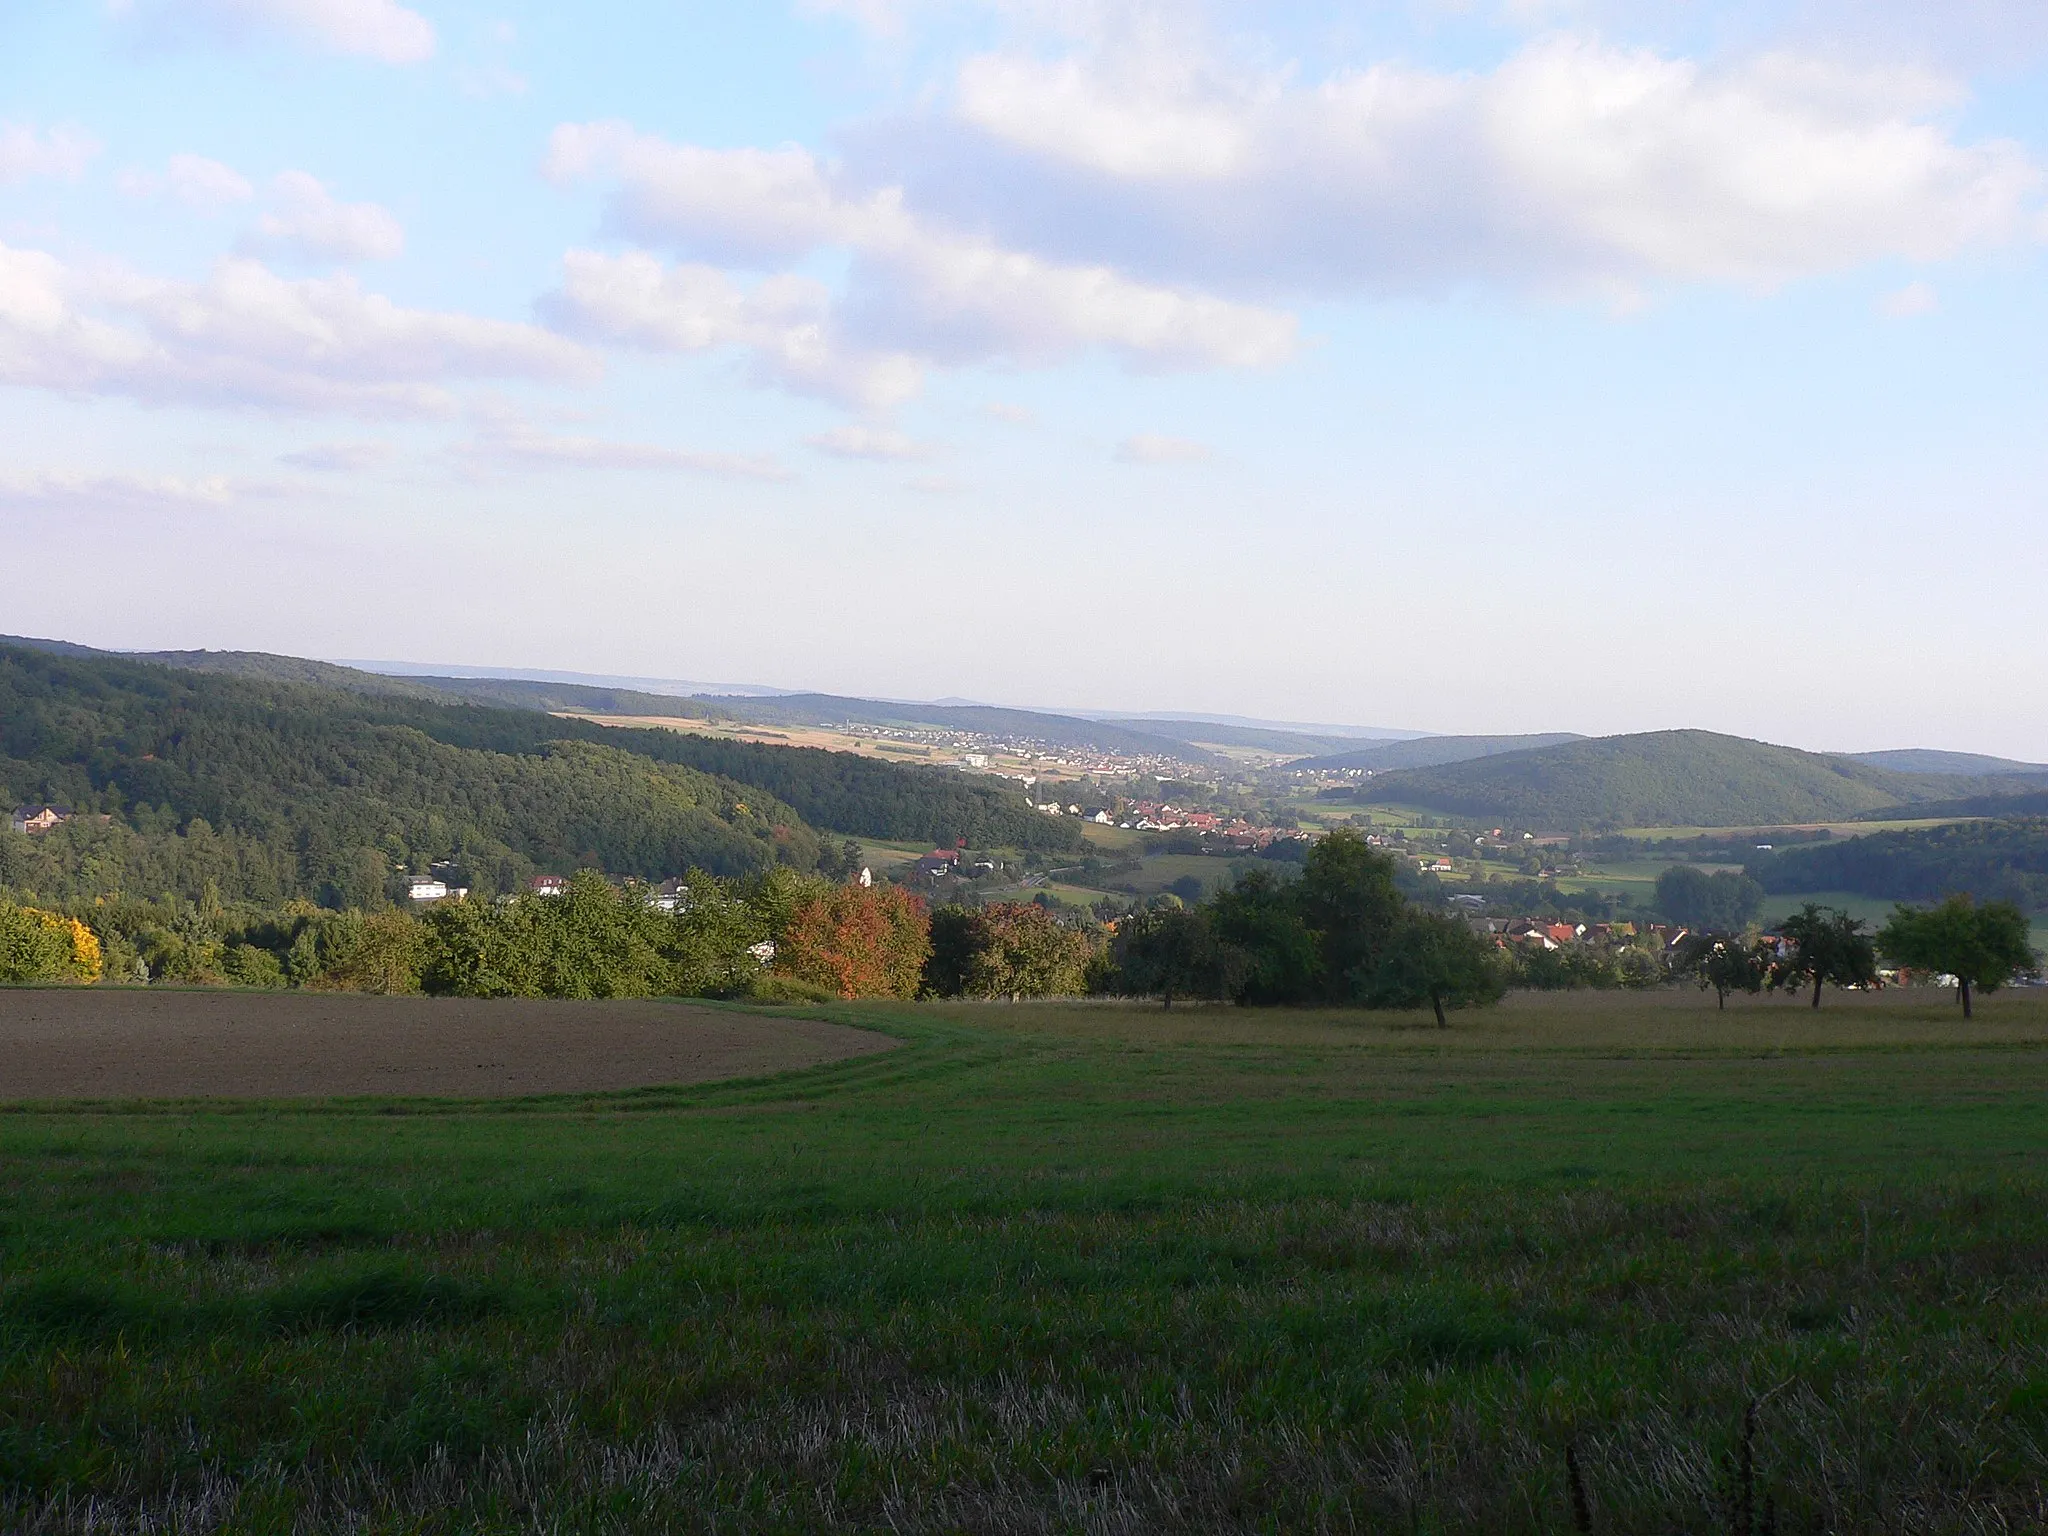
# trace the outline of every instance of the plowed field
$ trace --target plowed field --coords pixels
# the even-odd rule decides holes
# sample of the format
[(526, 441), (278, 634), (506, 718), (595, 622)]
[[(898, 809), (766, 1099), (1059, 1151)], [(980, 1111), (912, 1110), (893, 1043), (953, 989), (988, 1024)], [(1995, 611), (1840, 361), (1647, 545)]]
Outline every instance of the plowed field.
[(329, 994), (93, 989), (0, 991), (0, 1100), (226, 1097), (276, 1098), (375, 1095), (498, 1097), (686, 1084), (783, 1071), (887, 1049), (897, 1042), (886, 1036), (829, 1022), (738, 1013), (658, 1000), (591, 1002), (403, 998)]

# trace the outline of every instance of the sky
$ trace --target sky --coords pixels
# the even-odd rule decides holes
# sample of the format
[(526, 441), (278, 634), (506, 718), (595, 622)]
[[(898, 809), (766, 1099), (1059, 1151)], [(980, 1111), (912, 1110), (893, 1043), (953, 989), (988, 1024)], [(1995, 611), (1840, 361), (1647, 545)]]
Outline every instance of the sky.
[(0, 525), (11, 551), (0, 629), (119, 648), (217, 648), (739, 682), (891, 697), (1243, 715), (1449, 732), (1711, 728), (1822, 750), (1923, 745), (2048, 759), (2048, 429), (2048, 12), (2034, 0), (1425, 0), (1380, 4), (1135, 0), (582, 0), (0, 0)]

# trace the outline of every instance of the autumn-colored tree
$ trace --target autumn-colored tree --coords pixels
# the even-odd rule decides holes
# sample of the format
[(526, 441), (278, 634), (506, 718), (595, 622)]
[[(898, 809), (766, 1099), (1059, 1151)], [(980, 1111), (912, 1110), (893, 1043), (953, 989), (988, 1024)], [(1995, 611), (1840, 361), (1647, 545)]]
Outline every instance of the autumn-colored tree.
[(797, 907), (776, 942), (775, 970), (829, 990), (844, 998), (911, 998), (917, 993), (930, 949), (929, 920), (923, 901), (899, 887), (846, 884), (813, 897)]
[(88, 984), (99, 979), (102, 968), (102, 953), (97, 937), (80, 921), (40, 909), (0, 904), (0, 982), (15, 983), (71, 982)]

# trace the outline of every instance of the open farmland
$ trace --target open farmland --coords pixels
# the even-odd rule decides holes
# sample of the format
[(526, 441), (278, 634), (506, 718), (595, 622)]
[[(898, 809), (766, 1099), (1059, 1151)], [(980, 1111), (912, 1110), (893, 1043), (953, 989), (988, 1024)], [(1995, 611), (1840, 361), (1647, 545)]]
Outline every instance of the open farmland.
[[(0, 1521), (8, 1530), (1303, 1530), (1568, 1531), (1570, 1447), (1595, 1530), (1759, 1530), (1766, 1498), (1778, 1530), (2002, 1531), (2048, 1522), (2048, 998), (2002, 993), (1967, 1028), (1936, 992), (1831, 997), (1819, 1015), (1784, 1000), (1743, 1001), (1721, 1017), (1696, 993), (1520, 998), (1440, 1032), (1404, 1016), (1077, 1005), (857, 1006), (808, 1012), (889, 1032), (901, 1046), (778, 1077), (556, 1100), (21, 1108), (1, 1118)], [(411, 1002), (423, 1051), (446, 1005)]]

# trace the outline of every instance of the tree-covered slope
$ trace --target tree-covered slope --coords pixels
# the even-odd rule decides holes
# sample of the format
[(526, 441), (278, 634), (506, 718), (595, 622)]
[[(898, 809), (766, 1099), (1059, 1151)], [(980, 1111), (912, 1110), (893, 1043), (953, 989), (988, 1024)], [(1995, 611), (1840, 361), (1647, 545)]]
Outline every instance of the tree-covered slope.
[(524, 752), (491, 751), (438, 740), (416, 726), (373, 717), (352, 695), (290, 683), (262, 684), (135, 663), (0, 651), (0, 791), (11, 801), (51, 799), (80, 811), (79, 826), (40, 839), (9, 839), (9, 858), (55, 857), (66, 850), (123, 872), (179, 863), (179, 852), (136, 845), (194, 833), (226, 842), (241, 896), (365, 902), (380, 898), (395, 873), (452, 858), (500, 888), (535, 869), (566, 869), (582, 863), (652, 879), (694, 866), (735, 875), (783, 861), (808, 868), (819, 863), (821, 840), (796, 811), (758, 788), (587, 740), (534, 743)]
[(1362, 792), (1369, 799), (1510, 822), (1518, 826), (1556, 831), (1642, 826), (1764, 826), (1830, 820), (1953, 794), (1968, 785), (1993, 792), (2007, 784), (1942, 775), (1905, 774), (1845, 759), (1702, 731), (1686, 730), (1597, 738), (1437, 767), (1380, 774)]
[(498, 889), (530, 872), (592, 863), (615, 873), (660, 877), (694, 866), (732, 875), (780, 861), (811, 868), (821, 857), (817, 825), (856, 835), (1068, 847), (1079, 830), (1032, 813), (1023, 794), (933, 770), (909, 769), (840, 754), (733, 743), (661, 730), (620, 731), (540, 714), (219, 675), (126, 660), (0, 648), (0, 799), (60, 801), (87, 814), (60, 834), (6, 840), (10, 885), (36, 860), (38, 888), (182, 890), (190, 886), (198, 833), (211, 879), (254, 900), (372, 901), (396, 873), (450, 858)]
[(1540, 733), (1536, 734), (1490, 736), (1437, 736), (1367, 744), (1312, 758), (1290, 765), (1297, 769), (1322, 770), (1366, 769), (1376, 773), (1447, 765), (1485, 757), (1540, 748), (1585, 739), (1573, 733)]
[(61, 641), (0, 635), (0, 644), (60, 655), (155, 663), (179, 669), (268, 682), (299, 682), (373, 695), (488, 705), (515, 709), (714, 720), (730, 718), (729, 713), (707, 701), (633, 690), (536, 679), (385, 674), (323, 661), (263, 652), (193, 650), (112, 652)]
[(2048, 765), (1973, 753), (1927, 749), (1897, 749), (1881, 751), (1841, 754), (1855, 761), (1907, 773), (1975, 776), (2034, 775), (2048, 776)]
[(1968, 821), (1933, 827), (1882, 832), (1756, 855), (1748, 873), (1773, 894), (1813, 891), (1841, 891), (1887, 900), (1930, 902), (1961, 891), (1983, 900), (2013, 900), (2033, 909), (2048, 905), (2048, 818), (2037, 817)]

